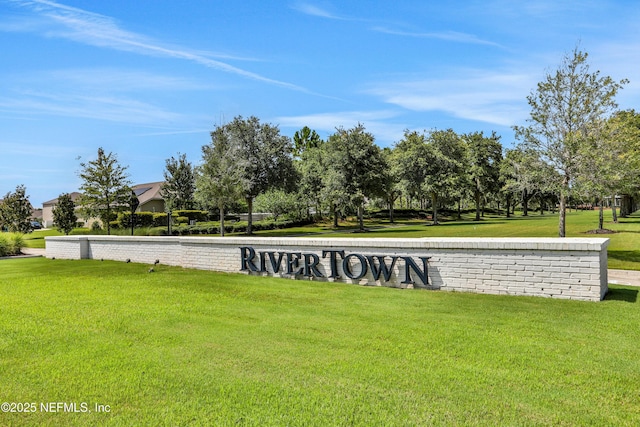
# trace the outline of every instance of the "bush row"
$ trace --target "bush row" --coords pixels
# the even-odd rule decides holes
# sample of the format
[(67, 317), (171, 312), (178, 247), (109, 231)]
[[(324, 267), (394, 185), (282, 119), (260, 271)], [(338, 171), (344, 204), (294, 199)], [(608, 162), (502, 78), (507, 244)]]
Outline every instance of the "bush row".
[[(172, 226), (172, 235), (216, 235), (220, 234), (220, 226), (219, 222), (203, 222), (193, 226), (186, 224)], [(309, 220), (280, 220), (276, 221), (272, 220), (253, 221), (253, 231), (281, 229), (307, 225), (311, 223)], [(167, 235), (167, 225), (158, 227), (136, 227), (133, 233), (137, 236), (160, 236)], [(246, 233), (248, 225), (247, 221), (231, 222), (225, 222), (225, 233)], [(76, 228), (69, 234), (74, 235), (103, 234), (107, 232), (103, 229)], [(130, 235), (130, 230), (125, 227), (123, 228), (112, 228), (111, 234), (116, 235)]]
[[(220, 226), (219, 222), (210, 222), (192, 226), (188, 225), (183, 225), (172, 227), (172, 234), (175, 235), (220, 234)], [(269, 230), (290, 228), (299, 226), (308, 225), (310, 222), (306, 220), (265, 220), (261, 221), (255, 221), (252, 225), (253, 231)], [(231, 224), (225, 223), (225, 233), (246, 233), (248, 225), (247, 221), (239, 221)]]
[[(423, 210), (409, 209), (394, 209), (394, 218), (399, 219), (399, 218), (414, 219), (425, 218), (431, 214)], [(389, 218), (389, 209), (383, 209), (376, 211), (372, 211), (367, 215), (371, 218), (381, 219), (385, 219)]]
[[(134, 214), (136, 227), (167, 227), (167, 213), (138, 212)], [(204, 222), (209, 221), (209, 215), (207, 211), (191, 210), (177, 210), (172, 212), (172, 224), (189, 224), (191, 220), (198, 222)], [(110, 222), (111, 227), (118, 228), (120, 227), (125, 228), (130, 227), (131, 215), (126, 212), (122, 212), (117, 215), (117, 220)]]
[[(172, 235), (215, 235), (220, 234), (220, 222), (207, 222), (194, 225), (188, 225), (186, 224), (172, 227)], [(281, 229), (305, 225), (310, 223), (307, 221), (280, 220), (278, 221), (271, 220), (253, 221), (253, 231)], [(225, 233), (246, 233), (248, 225), (247, 221), (240, 221), (236, 222), (225, 222)], [(164, 228), (162, 234), (166, 234), (166, 228)], [(154, 230), (153, 235), (159, 231)]]

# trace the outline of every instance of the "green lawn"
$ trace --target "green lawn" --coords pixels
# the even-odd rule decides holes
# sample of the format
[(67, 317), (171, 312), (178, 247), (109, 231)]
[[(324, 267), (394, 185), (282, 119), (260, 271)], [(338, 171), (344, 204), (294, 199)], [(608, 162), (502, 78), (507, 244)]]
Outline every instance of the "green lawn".
[(637, 288), (613, 286), (607, 299), (597, 303), (536, 298), (406, 290), (223, 274), (159, 266), (150, 274), (146, 265), (93, 261), (68, 261), (40, 259), (0, 260), (0, 401), (14, 402), (48, 402), (86, 402), (93, 411), (95, 404), (110, 405), (109, 413), (0, 413), (0, 425), (281, 425), (304, 426), (353, 425), (638, 425), (640, 420), (640, 307)]
[[(333, 237), (508, 237), (556, 237), (558, 233), (558, 215), (547, 213), (543, 216), (532, 212), (527, 218), (518, 213), (508, 220), (505, 216), (487, 215), (481, 222), (471, 221), (472, 217), (469, 213), (460, 221), (446, 221), (437, 226), (433, 226), (425, 220), (400, 221), (394, 224), (384, 220), (368, 220), (365, 225), (370, 231), (366, 233), (352, 233), (358, 227), (355, 221), (341, 222), (339, 229), (333, 230), (330, 223), (326, 223), (280, 230), (273, 230), (257, 232), (257, 236), (309, 236), (329, 234)], [(640, 270), (640, 211), (626, 218), (621, 218), (618, 224), (611, 222), (611, 213), (608, 209), (605, 213), (605, 227), (617, 233), (595, 236), (609, 238), (611, 242), (608, 250), (609, 260), (609, 268), (617, 269)], [(596, 228), (598, 223), (598, 211), (569, 211), (567, 215), (567, 237), (595, 237), (587, 232)], [(61, 234), (53, 230), (42, 230), (25, 236), (27, 246), (45, 248), (44, 236)]]

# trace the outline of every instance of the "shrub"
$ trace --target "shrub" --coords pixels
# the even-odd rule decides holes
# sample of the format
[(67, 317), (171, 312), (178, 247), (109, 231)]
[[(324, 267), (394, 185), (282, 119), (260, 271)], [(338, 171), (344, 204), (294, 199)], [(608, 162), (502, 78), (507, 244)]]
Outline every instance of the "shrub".
[(162, 227), (162, 226), (166, 227), (167, 225), (167, 213), (153, 213), (152, 216), (152, 222), (151, 226), (154, 227)]
[(74, 229), (70, 232), (70, 235), (89, 235), (95, 233), (95, 230), (93, 230), (83, 227), (79, 227)]
[(15, 255), (21, 254), (21, 249), (25, 246), (24, 241), (24, 235), (20, 233), (0, 233), (0, 257)]
[(172, 216), (175, 215), (179, 218), (186, 217), (187, 219), (186, 224), (190, 221), (194, 220), (198, 222), (204, 222), (208, 221), (208, 211), (192, 210), (177, 210), (172, 212)]
[(9, 238), (9, 252), (13, 255), (17, 255), (21, 253), (21, 250), (25, 245), (24, 235), (20, 233), (12, 233)]
[(9, 255), (9, 242), (4, 233), (0, 232), (0, 257), (3, 257)]
[(167, 235), (167, 230), (166, 226), (164, 227), (152, 227), (148, 229), (148, 235), (151, 236), (162, 236)]

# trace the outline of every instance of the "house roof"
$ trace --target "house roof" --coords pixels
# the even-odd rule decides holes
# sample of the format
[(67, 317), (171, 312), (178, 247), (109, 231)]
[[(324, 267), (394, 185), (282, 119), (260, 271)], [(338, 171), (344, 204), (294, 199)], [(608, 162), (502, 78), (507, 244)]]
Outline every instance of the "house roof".
[(155, 200), (164, 200), (160, 194), (161, 188), (164, 183), (163, 181), (159, 182), (155, 182), (143, 184), (138, 184), (131, 187), (134, 192), (138, 198), (140, 205), (142, 205), (150, 201)]
[[(150, 201), (157, 200), (165, 200), (160, 196), (160, 191), (164, 181), (156, 182), (133, 185), (131, 188), (138, 198), (140, 205), (142, 205)], [(58, 198), (57, 198), (44, 202), (42, 206), (55, 206), (58, 202)], [(82, 194), (78, 192), (73, 192), (68, 194), (70, 194), (72, 201), (77, 202), (76, 201)]]
[[(58, 198), (57, 198), (44, 202), (43, 203), (43, 207), (46, 206), (52, 206), (57, 205), (58, 201)], [(75, 202), (81, 194), (82, 193), (76, 192), (71, 192), (73, 193), (69, 193), (73, 202)]]

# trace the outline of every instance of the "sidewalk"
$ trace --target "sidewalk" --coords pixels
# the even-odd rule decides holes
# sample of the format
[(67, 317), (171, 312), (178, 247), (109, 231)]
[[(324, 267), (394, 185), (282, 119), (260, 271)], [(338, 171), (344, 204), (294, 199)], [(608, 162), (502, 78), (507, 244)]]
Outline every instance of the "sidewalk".
[(621, 284), (635, 286), (640, 286), (640, 271), (626, 270), (620, 270), (608, 269), (608, 282), (611, 284)]
[(33, 248), (23, 247), (21, 250), (22, 254), (30, 256), (45, 256), (46, 250), (42, 248)]

